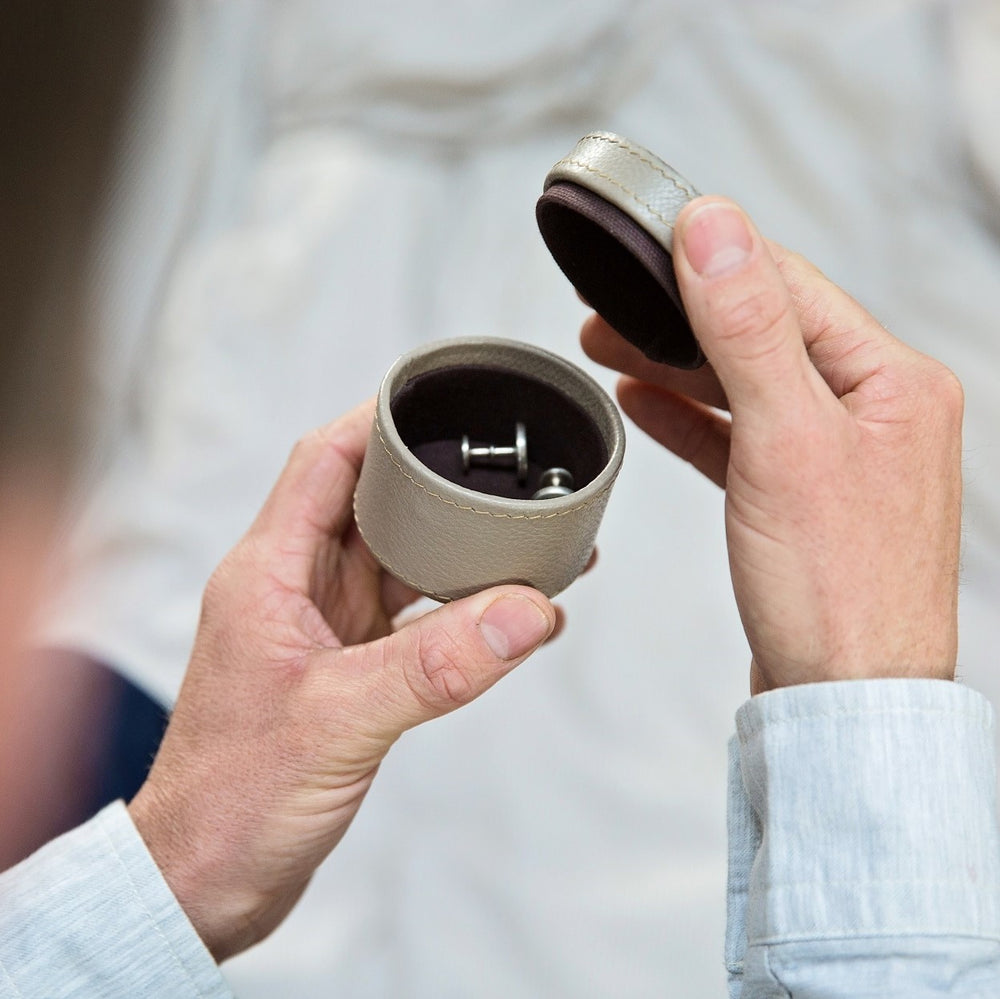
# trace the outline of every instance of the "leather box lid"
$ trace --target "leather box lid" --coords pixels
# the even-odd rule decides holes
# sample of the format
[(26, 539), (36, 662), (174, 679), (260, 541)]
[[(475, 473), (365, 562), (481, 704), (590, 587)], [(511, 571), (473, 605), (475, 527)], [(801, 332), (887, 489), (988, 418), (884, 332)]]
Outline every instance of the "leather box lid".
[(536, 205), (536, 218), (543, 238), (554, 259), (586, 302), (620, 333), (654, 361), (689, 369), (699, 367), (705, 360), (687, 320), (675, 278), (670, 248), (675, 214), (698, 193), (663, 162), (641, 148), (609, 133), (596, 133), (584, 138), (572, 153), (554, 167), (547, 178), (545, 191)]

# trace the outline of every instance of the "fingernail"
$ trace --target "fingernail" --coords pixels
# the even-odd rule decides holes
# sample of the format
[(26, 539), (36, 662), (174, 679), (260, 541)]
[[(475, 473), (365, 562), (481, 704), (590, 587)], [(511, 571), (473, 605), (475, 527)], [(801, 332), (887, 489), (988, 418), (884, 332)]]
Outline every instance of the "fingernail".
[(749, 257), (753, 243), (752, 236), (743, 213), (730, 204), (719, 202), (710, 202), (695, 211), (685, 224), (682, 234), (684, 252), (693, 269), (702, 277), (715, 278), (738, 270)]
[(511, 660), (523, 656), (540, 644), (551, 633), (552, 623), (536, 604), (526, 597), (515, 595), (509, 595), (499, 598), (489, 605), (479, 621), (479, 628), (487, 645), (500, 660)]

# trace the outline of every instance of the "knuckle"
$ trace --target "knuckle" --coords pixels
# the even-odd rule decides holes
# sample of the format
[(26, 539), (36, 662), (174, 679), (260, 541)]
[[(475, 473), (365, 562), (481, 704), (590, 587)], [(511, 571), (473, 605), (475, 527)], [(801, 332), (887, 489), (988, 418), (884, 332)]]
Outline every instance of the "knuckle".
[(290, 462), (297, 462), (310, 459), (316, 451), (317, 447), (321, 445), (322, 441), (322, 435), (319, 429), (313, 429), (301, 436), (293, 445), (290, 454)]
[(238, 659), (237, 651), (241, 645), (243, 635), (240, 624), (245, 618), (232, 582), (229, 563), (225, 561), (210, 575), (202, 594), (200, 617), (195, 642), (195, 649), (210, 650), (210, 655), (217, 668), (224, 668), (226, 664)]
[(213, 620), (237, 619), (248, 612), (248, 606), (257, 598), (260, 573), (254, 543), (245, 536), (221, 561), (209, 577), (202, 593), (202, 615)]
[(722, 307), (718, 316), (720, 340), (731, 342), (739, 352), (742, 359), (753, 360), (767, 355), (781, 347), (781, 338), (776, 335), (789, 317), (792, 307), (789, 297), (776, 288), (766, 288), (743, 295)]
[(960, 418), (964, 410), (964, 389), (960, 380), (954, 372), (943, 364), (933, 361), (929, 378), (932, 393), (937, 405), (952, 418)]
[(231, 588), (229, 581), (229, 560), (224, 560), (212, 573), (209, 577), (202, 594), (202, 610), (205, 615), (216, 613), (228, 603)]
[(951, 433), (957, 432), (961, 426), (964, 413), (964, 391), (961, 381), (947, 366), (930, 357), (919, 355), (915, 366), (903, 368), (897, 372), (900, 394), (909, 397), (912, 417), (920, 426), (937, 426)]
[(415, 667), (407, 673), (408, 682), (415, 697), (425, 706), (438, 710), (447, 709), (465, 704), (475, 696), (476, 688), (469, 665), (458, 644), (450, 640), (444, 635), (427, 636), (423, 635), (418, 646)]
[(814, 303), (822, 303), (824, 307), (827, 301), (825, 293), (830, 282), (822, 270), (801, 254), (773, 244), (770, 245), (778, 270), (790, 293), (800, 310)]

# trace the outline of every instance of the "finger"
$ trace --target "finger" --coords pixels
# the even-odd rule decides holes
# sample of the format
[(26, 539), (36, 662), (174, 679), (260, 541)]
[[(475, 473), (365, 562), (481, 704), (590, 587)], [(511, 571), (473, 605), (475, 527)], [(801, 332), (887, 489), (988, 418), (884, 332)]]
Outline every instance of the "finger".
[(555, 623), (551, 632), (545, 641), (546, 644), (550, 643), (561, 635), (566, 625), (566, 617), (565, 610), (559, 605), (553, 605), (555, 616)]
[(829, 394), (809, 359), (789, 291), (764, 240), (740, 208), (724, 198), (699, 198), (681, 211), (675, 231), (673, 256), (678, 282), (691, 324), (727, 395), (732, 410), (758, 414), (771, 421), (783, 414), (796, 414), (805, 405), (814, 405), (817, 392)]
[(383, 570), (381, 574), (381, 600), (388, 616), (394, 618), (421, 597), (420, 593), (387, 572)]
[(886, 366), (887, 352), (909, 351), (907, 347), (894, 337), (859, 303), (831, 281), (817, 268), (804, 258), (771, 241), (766, 242), (790, 294), (810, 359), (838, 399), (850, 393)]
[(306, 435), (295, 446), (284, 469), (247, 536), (268, 566), (287, 586), (308, 587), (320, 549), (340, 536), (352, 520), (352, 500), (373, 418), (374, 400), (370, 400), (337, 420)]
[(731, 424), (728, 418), (714, 409), (680, 395), (635, 379), (623, 378), (618, 384), (618, 398), (623, 410), (640, 428), (655, 440), (692, 465), (720, 487), (725, 488), (728, 468)]
[(707, 364), (696, 370), (684, 370), (650, 360), (635, 346), (621, 336), (601, 317), (595, 313), (584, 322), (580, 336), (581, 348), (594, 361), (619, 372), (692, 398), (715, 408), (728, 409), (728, 402), (712, 366)]
[(398, 631), (378, 641), (345, 649), (340, 654), (354, 659), (356, 668), (365, 675), (369, 688), (365, 699), (374, 736), (391, 743), (405, 730), (446, 713), (475, 699), (545, 642), (557, 626), (558, 616), (553, 604), (538, 591), (522, 586), (497, 587), (444, 605), (408, 623)]

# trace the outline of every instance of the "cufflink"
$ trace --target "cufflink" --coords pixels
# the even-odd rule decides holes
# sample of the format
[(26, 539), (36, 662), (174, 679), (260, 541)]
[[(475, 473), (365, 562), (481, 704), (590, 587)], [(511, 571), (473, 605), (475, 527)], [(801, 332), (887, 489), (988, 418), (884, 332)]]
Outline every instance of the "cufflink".
[(616, 330), (653, 360), (682, 368), (697, 368), (705, 360), (688, 322), (674, 274), (671, 251), (675, 220), (683, 207), (700, 194), (686, 179), (649, 151), (612, 132), (596, 132), (584, 137), (567, 156), (554, 165), (545, 179), (543, 193), (536, 206), (536, 221), (550, 253), (585, 301)]
[(425, 595), (445, 602), (502, 583), (525, 583), (552, 597), (567, 586), (587, 567), (600, 523), (624, 454), (624, 427), (615, 404), (589, 375), (559, 356), (529, 344), (496, 338), (461, 338), (428, 344), (399, 358), (384, 377), (378, 395), (372, 429), (355, 496), (355, 517), (360, 533), (377, 561), (390, 573)]

